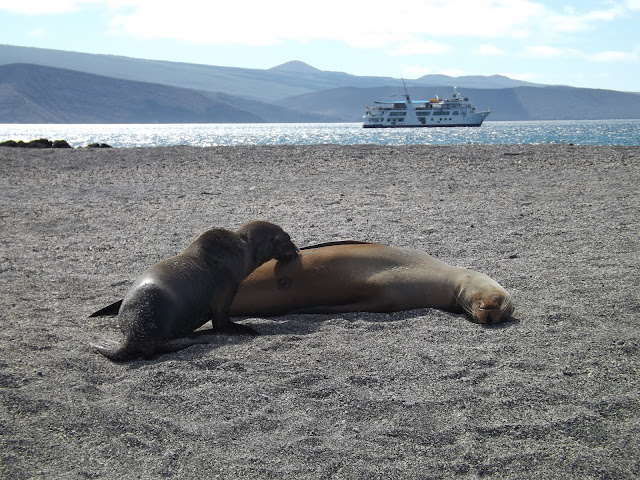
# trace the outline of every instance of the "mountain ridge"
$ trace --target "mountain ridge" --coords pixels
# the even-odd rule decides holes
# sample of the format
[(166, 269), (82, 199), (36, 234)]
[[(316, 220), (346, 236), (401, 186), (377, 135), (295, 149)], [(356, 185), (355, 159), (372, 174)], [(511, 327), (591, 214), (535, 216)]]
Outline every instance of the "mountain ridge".
[[(267, 70), (152, 60), (129, 57), (14, 46), (0, 44), (0, 64), (24, 63), (62, 68), (127, 80), (140, 81), (205, 91), (214, 91), (269, 102), (274, 102), (286, 97), (334, 88), (354, 86), (363, 88), (402, 85), (400, 78), (372, 76), (358, 76), (343, 72), (323, 71), (299, 61), (287, 62)], [(491, 77), (470, 76), (475, 88), (485, 78), (485, 88), (504, 87), (504, 80), (497, 84), (492, 83)], [(446, 85), (466, 88), (468, 78), (441, 76), (448, 78)], [(406, 80), (411, 84), (430, 84), (429, 75), (419, 78)], [(510, 87), (530, 83), (509, 79)]]
[(267, 70), (274, 71), (281, 71), (301, 73), (316, 73), (322, 71), (302, 61), (294, 60), (272, 67)]
[(326, 117), (292, 111), (285, 108), (215, 92), (200, 91), (144, 82), (124, 80), (65, 69), (27, 64), (0, 65), (0, 123), (245, 123), (326, 121)]
[[(0, 121), (7, 123), (179, 123), (207, 122), (218, 123), (249, 122), (359, 122), (366, 105), (393, 95), (404, 95), (402, 80), (389, 77), (363, 77), (341, 72), (326, 72), (298, 60), (279, 65), (268, 70), (213, 66), (54, 50), (0, 45)], [(415, 98), (449, 97), (454, 85), (478, 108), (492, 107), (492, 112), (487, 121), (506, 120), (535, 120), (636, 118), (640, 116), (640, 93), (533, 84), (510, 79), (501, 75), (453, 77), (442, 75), (430, 75), (406, 81), (409, 93)], [(488, 82), (498, 87), (487, 89)]]

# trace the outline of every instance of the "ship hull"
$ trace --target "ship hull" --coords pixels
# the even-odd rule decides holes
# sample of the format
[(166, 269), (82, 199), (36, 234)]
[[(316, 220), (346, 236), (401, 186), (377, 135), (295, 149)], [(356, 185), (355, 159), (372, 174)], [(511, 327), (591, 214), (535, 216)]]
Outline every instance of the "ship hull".
[(369, 124), (363, 124), (363, 128), (376, 128), (380, 129), (399, 128), (432, 128), (455, 127), (480, 127), (482, 124), (482, 122), (478, 123), (470, 124), (427, 124), (411, 125), (405, 124), (401, 125), (399, 124), (391, 125)]

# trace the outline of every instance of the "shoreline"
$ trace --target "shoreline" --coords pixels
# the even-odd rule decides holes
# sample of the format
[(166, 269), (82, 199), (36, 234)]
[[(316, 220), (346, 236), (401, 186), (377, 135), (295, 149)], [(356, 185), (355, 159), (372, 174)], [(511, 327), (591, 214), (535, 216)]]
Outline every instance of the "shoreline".
[[(0, 199), (3, 236), (0, 245), (1, 428), (0, 478), (58, 477), (181, 478), (362, 478), (469, 477), (520, 478), (597, 477), (634, 478), (638, 471), (640, 406), (640, 339), (638, 287), (640, 147), (543, 145), (390, 146), (356, 145), (183, 147), (41, 150), (0, 148)], [(296, 315), (242, 320), (262, 333), (258, 338), (225, 337), (147, 362), (114, 364), (89, 350), (90, 342), (121, 339), (114, 317), (87, 318), (90, 313), (122, 296), (132, 281), (146, 266), (177, 253), (209, 226), (233, 229), (255, 217), (280, 224), (298, 245), (350, 238), (419, 249), (448, 263), (487, 273), (514, 295), (515, 321), (489, 327), (472, 324), (464, 316), (430, 309), (383, 314)]]

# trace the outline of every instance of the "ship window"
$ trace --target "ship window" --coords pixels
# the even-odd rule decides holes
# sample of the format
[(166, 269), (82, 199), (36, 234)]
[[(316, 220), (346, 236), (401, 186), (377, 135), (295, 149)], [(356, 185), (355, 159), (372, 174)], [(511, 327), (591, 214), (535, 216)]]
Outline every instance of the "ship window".
[(459, 112), (457, 111), (453, 111), (453, 113), (451, 114), (455, 115), (459, 115)]
[(416, 115), (419, 117), (429, 116), (430, 114), (430, 112), (416, 112)]
[(390, 112), (389, 116), (400, 116), (404, 117), (406, 114), (406, 112)]

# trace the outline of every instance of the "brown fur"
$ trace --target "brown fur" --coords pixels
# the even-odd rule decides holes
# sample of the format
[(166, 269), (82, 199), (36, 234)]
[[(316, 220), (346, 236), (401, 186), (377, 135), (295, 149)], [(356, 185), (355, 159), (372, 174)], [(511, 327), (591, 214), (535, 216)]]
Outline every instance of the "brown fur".
[(257, 269), (241, 284), (231, 306), (231, 316), (267, 316), (291, 313), (328, 313), (362, 311), (375, 312), (386, 312), (428, 307), (457, 312), (464, 312), (476, 323), (496, 323), (509, 318), (513, 311), (511, 296), (494, 280), (481, 273), (448, 265), (422, 252), (376, 244), (358, 243), (352, 241), (302, 250), (299, 258), (289, 263), (268, 262)]

